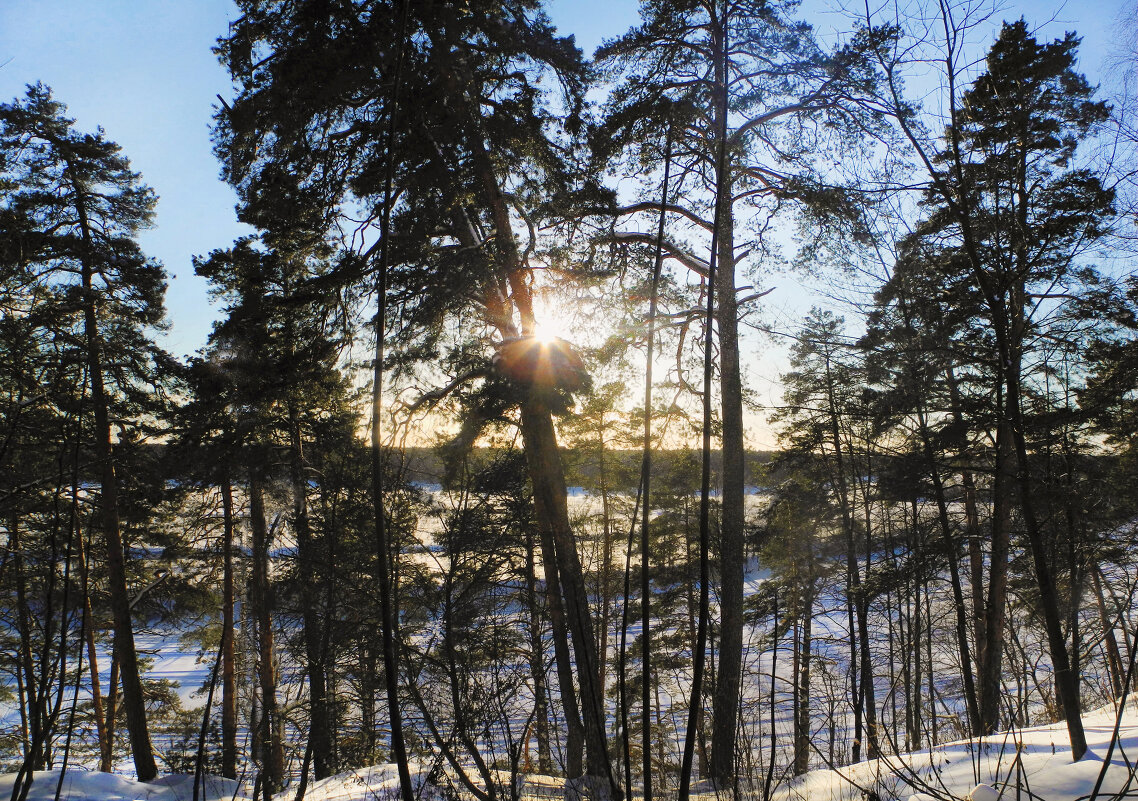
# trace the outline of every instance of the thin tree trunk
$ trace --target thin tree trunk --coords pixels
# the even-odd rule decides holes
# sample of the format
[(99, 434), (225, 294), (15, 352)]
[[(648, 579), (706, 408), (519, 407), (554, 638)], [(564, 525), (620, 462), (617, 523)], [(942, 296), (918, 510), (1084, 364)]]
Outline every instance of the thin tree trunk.
[[(912, 580), (913, 593), (909, 645), (913, 655), (913, 671), (911, 695), (907, 692), (906, 702), (912, 709), (913, 719), (911, 737), (911, 749), (918, 749), (922, 747), (923, 716), (922, 712), (923, 706), (921, 692), (924, 666), (921, 657), (921, 647), (924, 622), (921, 613), (921, 597), (922, 583), (918, 575), (913, 575)], [(917, 512), (916, 503), (914, 498), (913, 515), (913, 528), (910, 534), (911, 538), (910, 552), (911, 558), (916, 558), (921, 562), (922, 548), (917, 527)]]
[(1110, 673), (1112, 690), (1115, 697), (1121, 697), (1123, 690), (1123, 663), (1114, 631), (1114, 627), (1107, 610), (1102, 585), (1096, 568), (1090, 571), (1100, 622), (1103, 628), (1105, 649), (1107, 656), (1107, 665)]
[(802, 589), (800, 604), (800, 640), (796, 654), (797, 670), (795, 676), (795, 706), (796, 718), (794, 722), (795, 743), (794, 748), (794, 775), (801, 775), (809, 769), (809, 760), (811, 741), (810, 688), (812, 645), (812, 613), (814, 589), (812, 581), (808, 581)]
[(277, 689), (272, 614), (274, 603), (269, 571), (269, 532), (265, 514), (263, 481), (260, 468), (255, 465), (250, 471), (249, 485), (250, 501), (250, 525), (252, 533), (252, 594), (258, 630), (258, 670), (260, 682), (261, 715), (259, 724), (261, 751), (261, 782), (266, 799), (282, 788), (284, 764), (283, 745), (280, 736), (281, 729), (278, 723)]
[(113, 772), (113, 748), (117, 726), (118, 703), (120, 684), (120, 668), (117, 647), (112, 644), (111, 663), (108, 679), (105, 728), (108, 745), (100, 765), (100, 772)]
[(443, 649), (446, 667), (453, 722), (454, 736), (464, 747), (469, 758), (473, 762), (485, 789), (486, 801), (497, 801), (497, 788), (489, 769), (474, 738), (467, 720), (468, 706), (464, 691), (465, 683), (459, 673), (458, 658), (454, 649), (453, 618), (453, 570), (454, 564), (452, 560), (448, 573), (444, 578)]
[[(972, 471), (966, 468), (961, 471), (965, 519), (964, 537), (967, 543), (970, 585), (975, 644), (977, 651), (978, 672), (982, 672), (983, 658), (981, 653), (986, 637), (982, 539), (976, 486)], [(961, 401), (959, 385), (952, 367), (948, 367), (945, 372), (946, 385), (949, 392), (950, 409), (956, 429), (962, 432), (966, 430)], [(962, 433), (959, 444), (960, 456), (964, 456), (965, 444)], [(977, 716), (973, 725), (978, 725), (979, 720)], [(925, 447), (928, 453), (929, 447), (927, 441)]]
[[(777, 693), (777, 675), (779, 644), (778, 632), (779, 622), (779, 599), (776, 591), (773, 597), (772, 632), (771, 673), (769, 696), (770, 701), (769, 710), (769, 755), (763, 790), (763, 801), (769, 801), (773, 781), (776, 751)], [(833, 761), (832, 743), (834, 725), (833, 716), (831, 716), (830, 724), (831, 734), (831, 764)]]
[[(988, 592), (985, 605), (984, 630), (985, 638), (981, 645), (978, 662), (980, 666), (980, 685), (978, 695), (981, 734), (993, 734), (999, 730), (1000, 716), (1000, 684), (1002, 669), (1002, 654), (1006, 615), (1011, 502), (1010, 485), (1014, 479), (1014, 471), (1009, 457), (1010, 435), (1006, 424), (1002, 421), (997, 429), (995, 478), (992, 491), (993, 495), (992, 532), (989, 559)], [(998, 407), (1002, 409), (1003, 399), (997, 396)]]
[(383, 202), (380, 231), (380, 255), (375, 284), (378, 308), (374, 319), (374, 353), (371, 402), (370, 463), (377, 573), (380, 594), (382, 654), (390, 729), (391, 750), (397, 766), (402, 801), (414, 801), (398, 688), (399, 615), (391, 574), (392, 549), (384, 498), (385, 482), (381, 430), (388, 279), (391, 234), (390, 221), (394, 203), (395, 137), (406, 45), (410, 0), (400, 0), (399, 44), (387, 106)]
[(933, 637), (931, 602), (928, 580), (926, 581), (924, 594), (925, 612), (925, 628), (926, 634), (925, 639), (926, 669), (928, 692), (928, 715), (931, 745), (935, 748), (938, 744), (937, 703), (936, 688), (932, 647)]
[(854, 544), (851, 531), (847, 529), (845, 541), (846, 549), (845, 593), (846, 607), (846, 620), (850, 656), (848, 667), (849, 695), (853, 716), (853, 740), (851, 750), (851, 762), (855, 763), (860, 761), (864, 730), (858, 666), (859, 665), (856, 614), (856, 597), (854, 589), (854, 576), (857, 570), (856, 559), (852, 557)]
[(377, 755), (376, 716), (377, 658), (369, 637), (365, 635), (365, 639), (361, 642), (359, 655), (360, 667), (361, 724), (365, 745), (365, 758), (373, 762)]
[(39, 700), (41, 693), (33, 662), (32, 627), (28, 601), (26, 564), (24, 558), (24, 545), (21, 540), (19, 520), (13, 512), (8, 523), (9, 546), (14, 554), (13, 566), (16, 576), (16, 605), (19, 640), (19, 665), (16, 676), (22, 677), (20, 707), (21, 711), (24, 758), (22, 771), (44, 770), (42, 735), (41, 728), (42, 721), (39, 711)]
[[(835, 397), (836, 389), (830, 367), (830, 358), (826, 357), (827, 412), (834, 456), (834, 475), (845, 534), (848, 602), (854, 613), (850, 615), (851, 657), (857, 657), (857, 668), (851, 663), (851, 676), (856, 672), (858, 679), (853, 693), (855, 710), (854, 714), (855, 732), (853, 748), (853, 762), (860, 759), (863, 733), (867, 733), (866, 754), (869, 759), (877, 757), (877, 736), (875, 730), (875, 701), (873, 693), (868, 631), (868, 601), (862, 584), (855, 541), (855, 529), (839, 423), (839, 414)], [(866, 554), (868, 560), (870, 531), (866, 531)], [(853, 642), (856, 637), (856, 648)]]
[(526, 560), (525, 565), (526, 597), (530, 646), (529, 662), (534, 695), (534, 727), (537, 741), (538, 759), (538, 772), (544, 775), (550, 774), (552, 769), (548, 712), (548, 691), (546, 686), (544, 646), (541, 630), (541, 620), (536, 581), (535, 545), (532, 530), (527, 527), (526, 534)]
[(651, 609), (650, 530), (651, 505), (653, 394), (653, 366), (655, 350), (655, 331), (660, 279), (663, 265), (663, 243), (672, 156), (672, 129), (669, 124), (665, 147), (665, 157), (649, 309), (645, 368), (644, 419), (640, 484), (642, 495), (640, 553), (640, 570), (642, 661), (643, 682), (641, 699), (642, 709), (642, 795), (644, 801), (652, 801), (653, 793), (651, 756), (652, 732), (649, 710), (649, 692), (652, 674), (651, 649)]
[(112, 744), (108, 733), (101, 690), (97, 651), (94, 633), (94, 618), (90, 598), (90, 591), (92, 584), (90, 577), (90, 560), (83, 536), (78, 539), (80, 563), (83, 567), (83, 580), (86, 591), (84, 597), (84, 613), (88, 622), (84, 632), (88, 659), (90, 687), (92, 699), (92, 714), (94, 718), (100, 756), (99, 771), (109, 772), (112, 759)]
[[(959, 547), (953, 536), (946, 495), (942, 479), (937, 469), (926, 417), (922, 411), (919, 416), (920, 432), (929, 475), (932, 480), (943, 546), (949, 569), (955, 616), (957, 649), (959, 653), (968, 719), (967, 731), (976, 731), (982, 720), (973, 671), (971, 655), (968, 639), (968, 613), (965, 603), (958, 562)], [(977, 589), (974, 578), (973, 589)]]
[(320, 608), (317, 563), (320, 558), (314, 543), (307, 501), (306, 465), (298, 411), (294, 400), (289, 405), (290, 477), (292, 486), (293, 524), (297, 542), (297, 557), (301, 587), (302, 617), (309, 686), (310, 720), (310, 743), (315, 779), (319, 781), (331, 775), (333, 764), (331, 744), (332, 738), (332, 725), (327, 693), (326, 669), (323, 657), (323, 614)]
[(234, 623), (234, 572), (233, 565), (234, 521), (232, 485), (227, 475), (222, 482), (221, 489), (223, 516), (223, 537), (222, 632), (221, 647), (222, 703), (221, 727), (222, 739), (222, 775), (227, 778), (237, 779), (237, 701)]
[[(876, 758), (880, 753), (874, 677), (871, 656), (868, 623), (870, 599), (864, 582), (859, 585), (859, 612), (858, 619), (861, 665), (861, 690), (864, 703), (867, 740), (867, 757), (871, 759)], [(864, 508), (865, 547), (864, 552), (866, 561), (865, 582), (870, 581), (870, 568), (872, 560), (872, 532), (870, 514), (870, 503), (867, 486), (862, 483), (862, 496)], [(867, 452), (866, 476), (872, 475)]]
[(602, 503), (602, 547), (599, 588), (601, 599), (601, 609), (597, 648), (598, 656), (598, 682), (603, 697), (607, 683), (607, 657), (609, 649), (609, 636), (612, 601), (612, 590), (611, 586), (612, 572), (611, 568), (613, 545), (613, 532), (609, 486), (607, 478), (606, 447), (604, 436), (604, 424), (602, 419), (599, 436), (599, 485)]

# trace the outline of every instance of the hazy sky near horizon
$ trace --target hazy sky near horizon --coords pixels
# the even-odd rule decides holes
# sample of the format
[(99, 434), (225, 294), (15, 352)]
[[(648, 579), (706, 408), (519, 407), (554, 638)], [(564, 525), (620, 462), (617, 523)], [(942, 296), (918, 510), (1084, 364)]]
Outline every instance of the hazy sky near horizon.
[[(145, 180), (160, 196), (155, 227), (140, 237), (145, 252), (163, 262), (171, 278), (167, 302), (172, 329), (163, 344), (176, 355), (191, 354), (204, 345), (217, 309), (209, 303), (206, 282), (194, 276), (190, 257), (229, 246), (236, 237), (251, 232), (235, 220), (233, 191), (221, 181), (210, 143), (210, 125), (218, 94), (228, 98), (232, 93), (227, 76), (210, 49), (238, 12), (229, 0), (0, 0), (0, 102), (22, 95), (26, 84), (40, 81), (52, 87), (57, 99), (66, 103), (79, 131), (103, 127), (108, 138), (118, 143)], [(1079, 66), (1094, 82), (1102, 81), (1108, 51), (1118, 47), (1122, 11), (1131, 0), (1022, 0), (1006, 3), (1002, 18), (1025, 16), (1043, 37), (1054, 38), (1071, 29), (1084, 37)], [(551, 0), (547, 10), (562, 33), (575, 35), (587, 57), (603, 39), (620, 35), (639, 20), (636, 0)], [(825, 40), (841, 22), (836, 16), (807, 14)], [(754, 387), (761, 396), (776, 395), (777, 370), (758, 370), (765, 385)], [(779, 275), (780, 290), (792, 293), (800, 279)], [(808, 9), (825, 8), (829, 0), (809, 0)], [(777, 293), (768, 302), (779, 303)]]

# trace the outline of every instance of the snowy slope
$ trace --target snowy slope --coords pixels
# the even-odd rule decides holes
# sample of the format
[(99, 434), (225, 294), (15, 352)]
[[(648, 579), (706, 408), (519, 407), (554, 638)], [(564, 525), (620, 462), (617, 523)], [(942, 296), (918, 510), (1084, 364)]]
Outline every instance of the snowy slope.
[[(1064, 723), (1030, 728), (973, 741), (959, 741), (907, 755), (889, 757), (839, 769), (813, 771), (787, 785), (774, 789), (773, 801), (860, 801), (873, 791), (881, 801), (926, 801), (971, 798), (975, 801), (1030, 799), (1034, 801), (1072, 801), (1088, 799), (1103, 765), (1114, 727), (1115, 709), (1105, 708), (1083, 716), (1090, 750), (1080, 763), (1071, 763)], [(192, 776), (169, 776), (147, 785), (116, 775), (74, 770), (66, 774), (61, 798), (71, 801), (189, 801), (192, 797)], [(385, 801), (397, 799), (398, 783), (394, 765), (382, 765), (351, 771), (310, 785), (305, 795), (306, 801)], [(1131, 707), (1123, 719), (1119, 737), (1099, 797), (1105, 801), (1122, 793), (1138, 795), (1134, 773), (1138, 766), (1138, 712)], [(205, 795), (198, 794), (207, 801), (249, 801), (235, 782), (208, 776)], [(29, 800), (48, 801), (54, 798), (59, 773), (51, 771), (37, 774)], [(415, 776), (417, 795), (425, 801), (437, 801), (443, 797), (421, 773)], [(0, 798), (10, 796), (14, 775), (0, 776)], [(293, 801), (297, 790), (292, 787), (274, 797), (274, 801)], [(692, 797), (710, 801), (714, 795)]]
[[(959, 741), (907, 755), (888, 757), (834, 770), (814, 770), (771, 794), (778, 801), (844, 801), (865, 798), (868, 791), (876, 792), (882, 801), (915, 799), (919, 801), (973, 797), (977, 801), (995, 801), (1002, 791), (1002, 799), (1031, 799), (1035, 801), (1073, 801), (1090, 797), (1106, 756), (1115, 722), (1116, 709), (1109, 707), (1083, 715), (1089, 751), (1082, 761), (1072, 764), (1065, 723), (1032, 727), (989, 737), (983, 740)], [(1105, 801), (1124, 789), (1138, 795), (1138, 783), (1133, 776), (1138, 752), (1138, 711), (1131, 705), (1124, 716), (1119, 736), (1099, 797)], [(996, 792), (975, 791), (982, 783)]]
[[(138, 782), (119, 775), (82, 770), (69, 770), (64, 777), (60, 798), (70, 801), (188, 801), (193, 798), (193, 777), (186, 775), (164, 776), (149, 784)], [(238, 782), (218, 777), (208, 776), (197, 794), (200, 801), (248, 801), (245, 797), (238, 794)], [(28, 797), (29, 801), (53, 801), (59, 782), (59, 771), (42, 771), (35, 774), (34, 781)], [(0, 798), (11, 798), (15, 774), (0, 775)]]

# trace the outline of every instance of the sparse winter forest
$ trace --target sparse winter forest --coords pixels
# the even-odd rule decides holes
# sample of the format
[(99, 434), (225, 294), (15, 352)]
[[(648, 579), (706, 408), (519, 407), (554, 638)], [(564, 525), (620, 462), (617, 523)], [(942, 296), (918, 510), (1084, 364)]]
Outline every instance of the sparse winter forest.
[[(1041, 36), (1040, 19), (975, 0), (800, 5), (793, 0), (641, 0), (640, 22), (586, 55), (536, 0), (239, 0), (213, 51), (233, 83), (213, 108), (212, 147), (250, 233), (180, 265), (160, 264), (140, 244), (158, 197), (95, 119), (71, 119), (66, 99), (41, 82), (0, 105), (0, 770), (0, 794), (26, 799), (592, 799), (1118, 799), (1138, 794), (1138, 672), (1138, 138), (1133, 17), (1111, 82), (1090, 82), (1078, 32)], [(184, 359), (162, 348), (168, 269), (208, 279), (216, 318), (206, 346)], [(805, 285), (791, 318), (779, 288)]]

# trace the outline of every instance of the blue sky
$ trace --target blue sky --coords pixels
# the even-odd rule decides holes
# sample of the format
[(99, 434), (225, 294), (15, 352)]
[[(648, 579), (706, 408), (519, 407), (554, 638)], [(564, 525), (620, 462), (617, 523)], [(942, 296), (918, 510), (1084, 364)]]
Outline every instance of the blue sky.
[[(235, 220), (233, 191), (219, 180), (219, 169), (211, 150), (209, 128), (217, 94), (230, 96), (229, 80), (209, 48), (238, 14), (231, 0), (0, 0), (0, 101), (22, 95), (26, 84), (40, 81), (52, 87), (56, 98), (66, 104), (80, 131), (102, 126), (160, 197), (155, 227), (140, 237), (144, 251), (164, 263), (171, 278), (167, 302), (172, 326), (164, 344), (177, 355), (192, 353), (204, 344), (217, 310), (210, 307), (205, 281), (194, 276), (190, 258), (227, 245), (249, 230)], [(577, 33), (579, 43), (590, 54), (604, 36), (617, 35), (638, 19), (634, 0), (554, 0), (552, 13), (561, 29)]]
[[(210, 149), (209, 126), (217, 94), (230, 95), (228, 78), (209, 49), (237, 13), (230, 0), (0, 0), (0, 100), (22, 95), (25, 84), (39, 80), (51, 86), (83, 131), (102, 126), (110, 139), (120, 144), (144, 179), (160, 196), (156, 226), (141, 237), (146, 252), (164, 263), (171, 278), (167, 302), (173, 327), (164, 344), (177, 355), (192, 353), (203, 345), (217, 311), (209, 305), (205, 283), (193, 275), (190, 258), (227, 245), (248, 230), (235, 221), (233, 192), (219, 180), (219, 169)], [(1064, 5), (1034, 0), (1007, 6), (1004, 17), (1026, 15), (1033, 24), (1054, 18), (1042, 32), (1051, 37), (1073, 28), (1085, 36), (1081, 67), (1093, 77), (1100, 69), (1125, 0), (1073, 0)], [(548, 11), (561, 32), (575, 34), (588, 56), (603, 38), (619, 35), (638, 20), (636, 0), (553, 0)], [(825, 33), (825, 19), (817, 27)]]
[(52, 87), (56, 98), (66, 104), (80, 131), (103, 126), (109, 139), (118, 143), (142, 177), (160, 196), (155, 227), (141, 235), (143, 250), (164, 263), (171, 279), (167, 301), (172, 327), (165, 346), (179, 355), (192, 352), (205, 343), (214, 314), (209, 306), (205, 282), (193, 275), (190, 257), (226, 245), (245, 230), (235, 220), (233, 192), (219, 180), (219, 168), (211, 152), (209, 125), (216, 94), (228, 95), (230, 83), (209, 48), (234, 14), (228, 0), (45, 0), (41, 2), (0, 2), (0, 98), (7, 100), (22, 94), (24, 85), (38, 80)]

